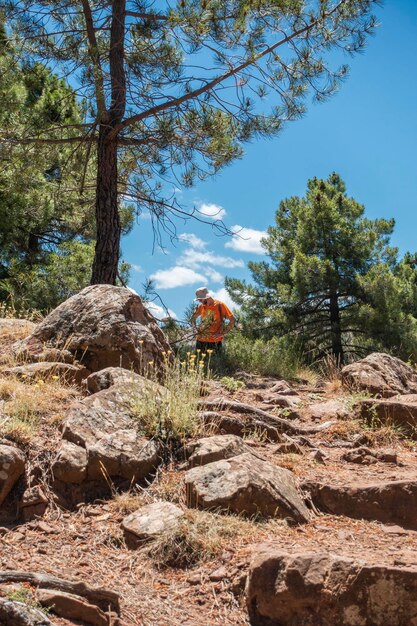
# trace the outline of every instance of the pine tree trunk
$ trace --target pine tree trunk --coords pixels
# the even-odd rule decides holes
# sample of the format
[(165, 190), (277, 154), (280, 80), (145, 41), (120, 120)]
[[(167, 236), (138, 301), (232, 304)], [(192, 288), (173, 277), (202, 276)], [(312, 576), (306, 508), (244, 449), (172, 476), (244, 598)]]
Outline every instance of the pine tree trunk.
[(344, 355), (342, 343), (342, 337), (340, 313), (338, 298), (337, 294), (333, 293), (330, 296), (329, 308), (330, 310), (330, 326), (331, 330), (332, 352), (336, 359), (339, 365), (343, 365), (344, 359)]
[(120, 248), (121, 228), (118, 208), (117, 187), (117, 139), (109, 141), (108, 136), (112, 129), (111, 125), (100, 125), (97, 152), (96, 216), (97, 234), (95, 253), (92, 272), (91, 284), (107, 284), (116, 285)]

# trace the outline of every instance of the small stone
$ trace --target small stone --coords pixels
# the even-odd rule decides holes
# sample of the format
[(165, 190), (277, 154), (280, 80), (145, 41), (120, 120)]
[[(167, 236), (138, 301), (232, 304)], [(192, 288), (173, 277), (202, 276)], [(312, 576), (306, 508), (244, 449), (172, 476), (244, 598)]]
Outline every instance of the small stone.
[(56, 532), (50, 525), (45, 522), (45, 521), (42, 520), (37, 523), (37, 527), (40, 531), (45, 533), (46, 534), (52, 534)]
[(322, 451), (318, 449), (311, 449), (313, 450), (309, 451), (309, 456), (315, 461), (322, 464), (325, 464), (325, 460), (329, 457)]
[(122, 525), (127, 541), (131, 542), (135, 546), (138, 542), (152, 539), (167, 531), (171, 531), (177, 527), (184, 516), (184, 512), (177, 506), (169, 502), (156, 502), (142, 507), (124, 518)]
[(201, 573), (197, 573), (190, 576), (186, 579), (189, 584), (192, 585), (197, 585), (201, 583)]
[(381, 529), (385, 534), (400, 535), (409, 535), (410, 533), (411, 532), (397, 525), (381, 525)]
[(223, 580), (227, 578), (228, 577), (228, 573), (225, 567), (220, 567), (214, 571), (209, 574), (209, 580), (213, 582), (218, 582)]

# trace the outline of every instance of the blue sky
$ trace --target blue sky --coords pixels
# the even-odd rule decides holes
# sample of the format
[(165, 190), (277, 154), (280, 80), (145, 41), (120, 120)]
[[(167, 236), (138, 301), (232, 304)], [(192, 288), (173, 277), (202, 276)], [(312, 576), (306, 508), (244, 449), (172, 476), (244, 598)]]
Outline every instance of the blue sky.
[(247, 261), (263, 259), (259, 238), (268, 226), (273, 223), (275, 210), (282, 198), (304, 194), (308, 177), (328, 177), (330, 172), (337, 171), (347, 183), (347, 193), (365, 205), (368, 218), (394, 217), (396, 221), (392, 244), (398, 246), (401, 252), (417, 250), (417, 4), (417, 0), (386, 0), (384, 7), (376, 11), (381, 23), (375, 37), (371, 38), (364, 53), (349, 59), (350, 75), (336, 96), (322, 104), (310, 104), (306, 117), (288, 125), (276, 138), (246, 145), (244, 157), (222, 171), (220, 175), (185, 191), (178, 191), (180, 202), (190, 210), (196, 205), (201, 212), (222, 217), (229, 228), (241, 227), (241, 237), (220, 237), (211, 226), (191, 220), (175, 222), (180, 239), (173, 245), (166, 236), (165, 250), (154, 249), (150, 217), (144, 214), (122, 244), (124, 258), (132, 264), (130, 286), (139, 291), (146, 278), (153, 277), (159, 294), (167, 306), (180, 318), (193, 297), (196, 287), (206, 285), (228, 302), (223, 283), (225, 276), (248, 278)]

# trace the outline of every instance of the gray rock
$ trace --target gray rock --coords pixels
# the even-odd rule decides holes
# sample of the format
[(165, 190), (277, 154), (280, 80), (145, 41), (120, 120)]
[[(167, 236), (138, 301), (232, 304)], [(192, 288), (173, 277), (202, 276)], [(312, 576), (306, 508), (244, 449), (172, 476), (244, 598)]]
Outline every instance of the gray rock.
[(342, 401), (333, 399), (323, 402), (314, 403), (308, 406), (303, 412), (304, 418), (320, 421), (322, 420), (337, 419), (344, 419), (348, 417), (348, 411)]
[(410, 626), (417, 623), (417, 568), (404, 568), (373, 565), (326, 553), (287, 553), (267, 544), (257, 548), (249, 572), (246, 590), (247, 607), (251, 626)]
[(86, 449), (65, 440), (61, 444), (57, 456), (52, 465), (52, 469), (54, 476), (56, 479), (66, 483), (81, 483), (87, 478), (87, 467), (88, 463), (87, 458), (87, 453)]
[(123, 383), (138, 390), (150, 385), (161, 393), (164, 393), (163, 388), (153, 384), (151, 381), (133, 372), (120, 367), (109, 367), (93, 373), (88, 376), (85, 382), (86, 387), (89, 393), (93, 394), (106, 389), (117, 383)]
[(346, 366), (342, 370), (342, 380), (345, 386), (358, 390), (363, 390), (373, 394), (385, 397), (390, 397), (399, 394), (413, 394), (417, 393), (417, 374), (415, 370), (399, 359), (384, 353), (374, 353), (361, 360)]
[(38, 361), (44, 351), (51, 348), (67, 350), (91, 372), (98, 371), (110, 366), (121, 367), (139, 372), (143, 371), (152, 360), (156, 367), (163, 362), (163, 352), (169, 351), (169, 345), (163, 333), (150, 313), (144, 306), (139, 296), (125, 288), (108, 285), (93, 285), (86, 288), (60, 305), (45, 318), (34, 330), (30, 336), (16, 343), (13, 347), (15, 355), (22, 356), (31, 361)]
[(153, 539), (166, 532), (174, 530), (179, 524), (184, 517), (184, 512), (177, 506), (169, 502), (157, 502), (144, 506), (125, 517), (122, 523), (122, 527), (125, 533), (128, 542), (133, 543)]
[(13, 446), (5, 445), (0, 444), (0, 507), (17, 481), (24, 472), (25, 468), (25, 455), (21, 450)]
[(387, 425), (395, 427), (399, 429), (405, 434), (417, 440), (417, 394), (407, 394), (399, 396), (383, 399), (362, 400), (355, 404), (354, 409), (356, 416), (374, 425)]
[[(120, 380), (107, 389), (100, 391), (73, 404), (67, 412), (63, 425), (62, 437), (65, 442), (53, 464), (55, 477), (68, 483), (79, 483), (85, 479), (105, 481), (105, 476), (125, 478), (131, 480), (140, 480), (148, 476), (160, 463), (160, 446), (154, 441), (149, 441), (140, 432), (141, 417), (135, 405), (146, 387), (151, 394), (163, 394), (167, 391), (157, 384), (135, 375), (135, 380), (127, 382)], [(66, 447), (69, 442), (74, 447)], [(79, 450), (84, 449), (84, 456)]]
[(21, 602), (14, 601), (0, 597), (0, 624), (3, 626), (53, 626), (52, 622), (49, 619), (42, 611), (37, 608), (30, 607)]
[(390, 481), (371, 484), (336, 485), (310, 481), (303, 484), (303, 488), (310, 492), (314, 505), (320, 510), (336, 515), (342, 515), (358, 519), (365, 519), (379, 521), (385, 524), (394, 523), (409, 529), (417, 530), (417, 481), (408, 480)]
[(295, 477), (290, 471), (273, 465), (254, 456), (250, 452), (226, 460), (222, 460), (200, 467), (195, 467), (187, 472), (185, 478), (187, 493), (187, 501), (190, 506), (205, 509), (216, 509), (244, 514), (249, 516), (258, 514), (267, 517), (275, 517), (286, 518), (296, 522), (307, 522), (310, 518), (310, 514), (300, 494)]
[(14, 376), (20, 379), (39, 380), (37, 379), (48, 380), (52, 380), (52, 377), (58, 376), (61, 382), (66, 383), (79, 385), (89, 372), (84, 366), (58, 362), (41, 362), (37, 363), (31, 363), (6, 369), (1, 372), (5, 375), (9, 375)]
[(235, 435), (230, 434), (228, 435), (219, 435), (202, 438), (194, 442), (189, 443), (185, 449), (185, 454), (190, 468), (197, 466), (205, 465), (222, 459), (226, 459), (246, 453), (251, 451), (249, 447), (243, 442), (241, 438)]
[(111, 477), (116, 476), (136, 481), (146, 478), (160, 463), (160, 446), (154, 441), (138, 436), (137, 430), (120, 430), (103, 436), (94, 443), (87, 446), (88, 464), (87, 470), (89, 479), (104, 479), (104, 473)]

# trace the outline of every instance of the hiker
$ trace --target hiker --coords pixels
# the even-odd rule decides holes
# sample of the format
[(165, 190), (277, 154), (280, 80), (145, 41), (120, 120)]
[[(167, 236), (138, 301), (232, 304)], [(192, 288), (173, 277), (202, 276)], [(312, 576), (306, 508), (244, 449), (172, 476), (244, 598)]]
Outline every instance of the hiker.
[[(191, 319), (191, 323), (196, 331), (196, 350), (200, 350), (203, 353), (210, 349), (218, 353), (221, 352), (222, 344), (225, 335), (233, 329), (236, 321), (234, 315), (224, 303), (214, 299), (206, 287), (203, 287), (196, 290), (196, 300), (199, 304)], [(196, 322), (198, 317), (201, 321), (197, 329)]]

